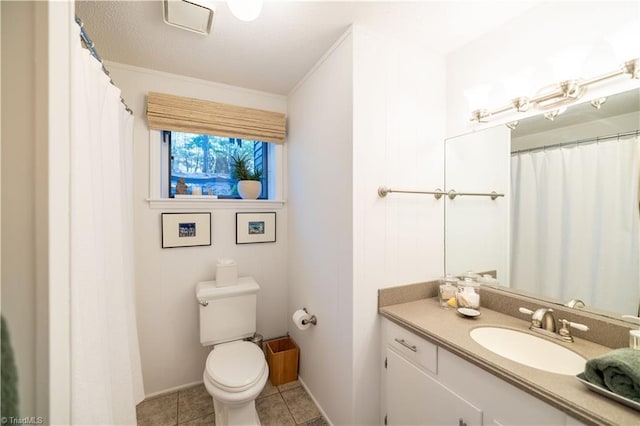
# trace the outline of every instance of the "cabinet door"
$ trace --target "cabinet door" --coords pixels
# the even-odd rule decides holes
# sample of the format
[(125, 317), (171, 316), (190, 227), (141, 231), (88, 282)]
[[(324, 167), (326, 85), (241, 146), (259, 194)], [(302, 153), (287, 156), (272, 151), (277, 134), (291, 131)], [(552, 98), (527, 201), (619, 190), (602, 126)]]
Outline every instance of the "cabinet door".
[(468, 362), (446, 350), (439, 348), (438, 357), (438, 378), (442, 384), (463, 394), (467, 400), (483, 408), (483, 416), (487, 425), (506, 425), (510, 426), (527, 425), (559, 425), (565, 423), (565, 414), (559, 410)]
[(386, 393), (387, 413), (387, 424), (392, 425), (465, 425), (469, 426), (482, 424), (482, 412), (478, 409), (464, 400), (388, 347), (386, 351), (387, 361)]

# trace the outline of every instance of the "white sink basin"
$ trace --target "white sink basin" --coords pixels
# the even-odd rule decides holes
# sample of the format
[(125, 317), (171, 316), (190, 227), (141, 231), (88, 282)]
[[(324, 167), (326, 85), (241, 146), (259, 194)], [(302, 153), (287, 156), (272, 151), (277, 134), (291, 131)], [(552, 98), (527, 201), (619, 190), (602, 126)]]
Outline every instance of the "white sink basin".
[(505, 328), (488, 326), (473, 329), (470, 333), (472, 339), (487, 349), (503, 357), (527, 366), (554, 373), (574, 376), (584, 371), (585, 359), (573, 351), (555, 343), (528, 333)]

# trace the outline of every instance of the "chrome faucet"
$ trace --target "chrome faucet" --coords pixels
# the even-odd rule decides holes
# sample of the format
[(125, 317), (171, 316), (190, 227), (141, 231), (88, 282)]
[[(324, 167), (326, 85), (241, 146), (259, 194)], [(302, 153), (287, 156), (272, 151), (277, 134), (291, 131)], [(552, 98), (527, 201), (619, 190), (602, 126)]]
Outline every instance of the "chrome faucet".
[(553, 314), (553, 309), (547, 308), (540, 308), (535, 311), (522, 307), (518, 309), (523, 314), (531, 315), (531, 324), (529, 328), (532, 331), (543, 335), (549, 337), (567, 342), (572, 342), (574, 341), (569, 328), (571, 327), (583, 331), (588, 331), (589, 329), (586, 325), (569, 321), (565, 319), (558, 321), (563, 325), (556, 334), (556, 323)]
[(556, 331), (556, 325), (555, 320), (553, 316), (553, 309), (540, 308), (533, 312), (531, 317), (532, 321), (531, 328), (540, 328), (547, 331), (554, 332)]

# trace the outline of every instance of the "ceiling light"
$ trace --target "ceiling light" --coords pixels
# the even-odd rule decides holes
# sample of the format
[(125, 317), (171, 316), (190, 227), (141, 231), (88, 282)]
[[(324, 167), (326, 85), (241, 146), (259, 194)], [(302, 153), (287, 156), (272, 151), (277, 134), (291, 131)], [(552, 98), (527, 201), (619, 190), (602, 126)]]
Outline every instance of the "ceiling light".
[(172, 26), (180, 28), (200, 34), (209, 35), (214, 17), (215, 7), (211, 0), (163, 0), (163, 18), (164, 22)]
[(243, 21), (248, 22), (255, 20), (260, 14), (262, 9), (263, 4), (263, 0), (227, 0), (228, 6), (234, 16), (238, 19)]

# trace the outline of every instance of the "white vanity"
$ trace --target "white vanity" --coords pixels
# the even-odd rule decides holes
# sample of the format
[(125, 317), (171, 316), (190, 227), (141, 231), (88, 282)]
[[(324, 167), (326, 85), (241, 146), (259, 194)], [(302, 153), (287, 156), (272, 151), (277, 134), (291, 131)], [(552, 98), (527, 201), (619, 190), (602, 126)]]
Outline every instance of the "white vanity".
[[(481, 307), (482, 316), (474, 319), (463, 318), (454, 311), (441, 309), (435, 297), (414, 300), (380, 307), (382, 336), (381, 359), (381, 424), (398, 425), (527, 425), (640, 424), (640, 413), (589, 391), (574, 376), (551, 373), (526, 366), (502, 357), (482, 347), (469, 336), (470, 331), (480, 326), (492, 325), (527, 331), (528, 321)], [(588, 359), (608, 352), (610, 348), (578, 338), (574, 343), (562, 344)]]
[(446, 350), (384, 318), (382, 322), (384, 356), (386, 363), (382, 376), (386, 409), (383, 415), (389, 425), (557, 425), (581, 424), (555, 408), (503, 381)]

